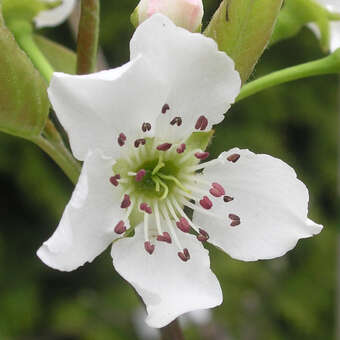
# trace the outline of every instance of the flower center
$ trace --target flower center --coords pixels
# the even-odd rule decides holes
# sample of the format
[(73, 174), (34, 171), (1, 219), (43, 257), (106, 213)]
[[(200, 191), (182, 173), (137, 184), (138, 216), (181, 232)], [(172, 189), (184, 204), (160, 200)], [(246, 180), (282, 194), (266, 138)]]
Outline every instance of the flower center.
[[(125, 217), (116, 224), (115, 233), (130, 236), (138, 225), (144, 225), (144, 248), (150, 255), (154, 253), (156, 242), (174, 243), (178, 250), (178, 257), (185, 262), (190, 259), (190, 254), (188, 249), (182, 246), (178, 233), (195, 233), (198, 241), (203, 242), (209, 240), (209, 235), (205, 228), (192, 222), (184, 210), (185, 207), (197, 212), (219, 219), (225, 220), (232, 228), (241, 223), (240, 217), (235, 214), (224, 216), (214, 213), (212, 208), (215, 199), (220, 199), (225, 205), (232, 201), (235, 197), (228, 196), (221, 184), (205, 180), (201, 170), (208, 167), (216, 165), (217, 160), (199, 163), (209, 157), (209, 153), (202, 150), (187, 147), (186, 140), (175, 145), (162, 141), (157, 138), (139, 138), (130, 144), (124, 133), (120, 133), (117, 141), (123, 150), (121, 158), (114, 164), (113, 171), (114, 175), (109, 179), (113, 186), (120, 188), (122, 192), (120, 208), (125, 210)], [(202, 116), (197, 121), (195, 128), (202, 131), (207, 127), (208, 122), (206, 118)], [(172, 118), (169, 124), (180, 126), (183, 120), (179, 117)], [(229, 161), (233, 163), (238, 161), (241, 155), (235, 154), (228, 157)], [(142, 131), (146, 132), (151, 130), (151, 125), (143, 122)], [(169, 107), (165, 105), (162, 110), (163, 115), (168, 111)]]

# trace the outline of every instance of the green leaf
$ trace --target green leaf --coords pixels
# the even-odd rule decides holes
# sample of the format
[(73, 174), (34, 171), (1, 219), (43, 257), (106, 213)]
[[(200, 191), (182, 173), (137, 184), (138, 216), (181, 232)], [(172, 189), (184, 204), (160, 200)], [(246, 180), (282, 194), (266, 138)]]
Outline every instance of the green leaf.
[(46, 83), (32, 64), (30, 60), (24, 52), (20, 49), (11, 33), (6, 27), (3, 20), (0, 6), (0, 104), (0, 131), (4, 132), (25, 138), (31, 139), (39, 135), (45, 124), (49, 111), (49, 103), (46, 90)]
[(189, 138), (187, 139), (186, 144), (187, 149), (193, 150), (196, 149), (206, 150), (206, 149), (210, 143), (213, 136), (215, 132), (214, 130), (211, 130), (207, 132), (193, 132)]
[(226, 52), (234, 61), (243, 82), (247, 80), (252, 72), (258, 60), (262, 54), (270, 39), (276, 19), (279, 13), (283, 0), (223, 0), (220, 6), (215, 13), (204, 34), (212, 38), (217, 42), (219, 49)]
[(34, 38), (35, 42), (41, 51), (47, 59), (54, 69), (54, 70), (58, 72), (62, 72), (70, 74), (76, 74), (76, 68), (77, 58), (75, 52), (71, 51), (71, 50), (44, 37), (39, 35), (35, 35)]
[[(329, 48), (329, 35), (330, 33), (329, 20), (336, 19), (336, 15), (329, 12), (323, 7), (313, 0), (286, 0), (283, 8), (278, 18), (272, 38), (271, 43), (272, 44), (284, 39), (290, 38), (297, 34), (305, 25), (312, 22), (316, 24), (320, 32), (320, 43), (323, 50), (328, 52)], [(339, 15), (338, 19), (340, 19)]]

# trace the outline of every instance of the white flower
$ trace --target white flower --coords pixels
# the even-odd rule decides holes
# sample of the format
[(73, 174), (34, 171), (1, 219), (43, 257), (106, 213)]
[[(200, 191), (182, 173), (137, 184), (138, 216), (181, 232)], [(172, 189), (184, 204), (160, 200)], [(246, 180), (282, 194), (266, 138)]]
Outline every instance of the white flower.
[[(76, 0), (62, 0), (62, 4), (61, 5), (57, 7), (52, 9), (39, 12), (39, 13), (34, 19), (35, 24), (37, 28), (56, 26), (60, 24), (65, 21), (72, 12), (76, 4)], [(55, 2), (55, 0), (43, 0), (46, 2)]]
[[(68, 133), (74, 155), (85, 162), (79, 181), (55, 233), (38, 251), (38, 255), (48, 266), (69, 272), (92, 260), (113, 242), (112, 253), (114, 268), (135, 287), (147, 306), (147, 324), (152, 327), (163, 327), (181, 314), (194, 310), (214, 307), (222, 302), (221, 288), (210, 268), (208, 252), (202, 245), (207, 240), (235, 258), (247, 261), (281, 256), (296, 245), (298, 239), (309, 237), (320, 232), (322, 228), (307, 218), (308, 192), (304, 184), (297, 179), (294, 170), (281, 161), (266, 155), (257, 155), (247, 150), (233, 149), (220, 155), (218, 159), (198, 164), (209, 155), (198, 147), (195, 131), (203, 132), (220, 122), (240, 91), (240, 79), (233, 62), (225, 53), (219, 52), (213, 40), (177, 27), (166, 17), (156, 14), (139, 26), (131, 41), (131, 61), (119, 68), (84, 76), (74, 76), (58, 73), (54, 75), (49, 90), (49, 97), (60, 120)], [(193, 222), (189, 217), (184, 207), (193, 210)]]
[[(333, 53), (336, 49), (340, 47), (340, 21), (330, 21), (330, 49)], [(324, 7), (331, 12), (337, 13), (340, 14), (340, 1), (338, 0), (314, 0), (318, 3)], [(317, 36), (318, 37), (320, 37), (320, 32), (318, 27), (314, 24), (309, 24), (309, 26)]]
[(187, 29), (193, 32), (197, 30), (200, 26), (203, 18), (204, 10), (202, 0), (140, 0), (139, 4), (136, 9), (138, 17), (138, 23), (141, 23), (151, 16), (156, 13), (161, 13), (169, 17), (175, 24), (179, 26)]

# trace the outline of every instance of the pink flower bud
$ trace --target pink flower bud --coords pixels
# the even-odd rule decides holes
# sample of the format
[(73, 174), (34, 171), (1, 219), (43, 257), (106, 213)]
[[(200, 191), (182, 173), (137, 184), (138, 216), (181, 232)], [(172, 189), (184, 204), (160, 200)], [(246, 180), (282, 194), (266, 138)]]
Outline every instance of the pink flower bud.
[(136, 9), (134, 20), (137, 24), (141, 23), (151, 16), (156, 13), (162, 13), (168, 17), (178, 26), (185, 28), (190, 31), (194, 32), (198, 30), (201, 24), (203, 15), (203, 7), (202, 0), (140, 0), (139, 4)]

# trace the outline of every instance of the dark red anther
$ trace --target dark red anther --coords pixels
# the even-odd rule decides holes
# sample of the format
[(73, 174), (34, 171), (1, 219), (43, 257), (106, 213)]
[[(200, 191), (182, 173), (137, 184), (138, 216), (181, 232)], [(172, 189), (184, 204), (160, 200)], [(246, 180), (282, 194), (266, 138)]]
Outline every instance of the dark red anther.
[(183, 232), (188, 233), (190, 230), (190, 225), (186, 218), (182, 217), (181, 217), (178, 222), (176, 222), (177, 227)]
[(181, 126), (182, 124), (182, 118), (180, 117), (175, 117), (170, 123), (172, 126), (177, 125), (177, 126)]
[(234, 163), (238, 161), (240, 157), (240, 155), (238, 154), (233, 154), (229, 156), (228, 155), (227, 160)]
[(225, 191), (223, 187), (220, 184), (216, 183), (212, 183), (212, 188), (209, 190), (210, 194), (214, 196), (215, 197), (220, 197), (224, 195), (225, 195)]
[(197, 235), (197, 239), (202, 242), (206, 242), (209, 238), (209, 234), (203, 229), (200, 228), (199, 230), (199, 234)]
[(162, 114), (165, 114), (167, 110), (171, 109), (170, 108), (168, 104), (164, 104), (162, 108), (162, 112), (161, 110)]
[(223, 201), (227, 203), (234, 200), (234, 198), (230, 196), (224, 196), (223, 200), (225, 200)]
[(151, 244), (150, 241), (146, 241), (144, 244), (144, 247), (147, 252), (151, 255), (154, 251), (155, 247), (155, 245)]
[(152, 209), (148, 204), (144, 202), (145, 203), (141, 203), (140, 206), (140, 210), (146, 212), (148, 214), (152, 214)]
[(122, 177), (118, 174), (116, 175), (109, 178), (111, 179), (109, 179), (111, 184), (117, 187), (119, 185), (119, 181), (118, 180)]
[(202, 131), (206, 129), (208, 125), (208, 121), (206, 117), (204, 116), (200, 116), (197, 121), (195, 125), (195, 129), (200, 130)]
[(178, 148), (177, 146), (176, 152), (180, 154), (184, 152), (186, 148), (186, 144), (182, 143)]
[(144, 145), (146, 144), (146, 140), (142, 138), (140, 139), (135, 140), (134, 145), (137, 149), (140, 145)]
[(195, 153), (195, 156), (197, 159), (204, 160), (209, 157), (210, 153), (208, 152), (199, 152)]
[(173, 144), (168, 143), (164, 143), (162, 144), (157, 146), (157, 150), (162, 151), (166, 151), (170, 149), (172, 145)]
[(182, 250), (184, 251), (182, 252), (178, 252), (178, 255), (180, 259), (184, 262), (187, 262), (190, 258), (190, 254), (187, 248), (186, 248)]
[(136, 182), (138, 182), (142, 181), (145, 175), (146, 175), (146, 171), (143, 169), (142, 169), (138, 171), (135, 177)]
[(230, 220), (232, 221), (230, 225), (230, 226), (234, 227), (240, 224), (241, 223), (240, 218), (238, 215), (232, 214), (230, 214), (228, 215)]
[(162, 235), (158, 235), (157, 238), (158, 242), (159, 241), (165, 242), (171, 244), (172, 242), (171, 236), (170, 236), (168, 232), (163, 232), (163, 234)]
[(121, 203), (121, 208), (123, 209), (128, 208), (131, 204), (130, 196), (126, 194), (125, 193), (123, 201)]
[(150, 123), (145, 123), (145, 121), (142, 125), (142, 131), (145, 132), (150, 131), (152, 127)]
[(124, 133), (120, 133), (118, 138), (118, 142), (119, 146), (121, 146), (125, 145), (126, 139), (127, 139)]
[(127, 229), (125, 225), (124, 220), (123, 222), (122, 220), (118, 222), (114, 229), (115, 233), (119, 234), (123, 234)]
[(205, 209), (210, 210), (213, 205), (210, 199), (206, 196), (204, 196), (203, 199), (202, 198), (199, 202), (201, 206)]

